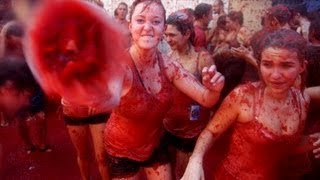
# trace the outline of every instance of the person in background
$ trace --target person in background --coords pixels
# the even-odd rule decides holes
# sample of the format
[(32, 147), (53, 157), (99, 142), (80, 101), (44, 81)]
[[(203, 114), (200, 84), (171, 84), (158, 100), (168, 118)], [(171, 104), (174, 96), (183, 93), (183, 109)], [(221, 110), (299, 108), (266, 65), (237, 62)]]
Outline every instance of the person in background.
[(289, 20), (289, 24), (293, 30), (295, 30), (300, 34), (307, 40), (308, 40), (308, 35), (310, 23), (311, 23), (307, 16), (308, 16), (307, 9), (304, 5), (297, 5), (290, 8), (290, 9), (292, 16), (290, 22)]
[[(173, 104), (166, 116), (164, 120), (164, 128), (168, 131), (167, 136), (170, 145), (174, 147), (175, 151), (174, 159), (171, 160), (175, 168), (174, 173), (176, 179), (180, 179), (182, 176), (190, 156), (193, 150), (197, 137), (206, 125), (209, 119), (211, 109), (201, 106), (195, 101), (176, 88), (174, 88), (173, 99)], [(191, 43), (194, 36), (193, 17), (187, 14), (184, 10), (173, 12), (166, 20), (166, 28), (165, 32), (166, 40), (170, 46), (171, 50), (168, 54), (170, 58), (175, 60), (181, 64), (183, 68), (191, 73), (200, 81), (203, 77), (201, 72), (204, 67), (209, 67), (214, 64), (213, 60), (208, 52), (204, 51), (197, 53)]]
[(24, 143), (26, 150), (28, 154), (35, 151), (44, 152), (52, 152), (51, 148), (47, 145), (46, 140), (46, 120), (44, 111), (45, 105), (45, 99), (43, 94), (40, 88), (34, 78), (25, 61), (16, 61), (4, 60), (0, 63), (0, 67), (3, 68), (0, 73), (0, 78), (1, 94), (0, 92), (1, 99), (0, 108), (6, 118), (11, 120), (16, 118), (18, 122), (19, 133)]
[(50, 146), (46, 142), (46, 134), (47, 130), (46, 123), (46, 115), (45, 111), (46, 105), (46, 98), (41, 89), (34, 79), (31, 79), (32, 75), (26, 64), (22, 43), (22, 39), (24, 35), (24, 29), (21, 23), (17, 21), (9, 21), (4, 27), (1, 32), (1, 36), (4, 37), (1, 43), (2, 47), (2, 57), (1, 61), (17, 61), (17, 66), (25, 75), (26, 81), (30, 83), (30, 93), (29, 105), (24, 108), (20, 108), (19, 112), (13, 115), (9, 115), (6, 113), (1, 113), (2, 117), (1, 118), (3, 126), (7, 126), (11, 123), (13, 119), (17, 119), (18, 123), (18, 130), (19, 134), (23, 141), (26, 152), (29, 154), (36, 151), (45, 152), (51, 152), (52, 150)]
[(124, 29), (120, 31), (122, 31), (126, 34), (127, 46), (129, 47), (131, 43), (131, 35), (129, 29), (129, 23), (127, 19), (128, 10), (128, 6), (125, 2), (121, 2), (117, 5), (119, 6), (114, 10), (114, 15), (116, 22), (118, 22), (123, 28)]
[(243, 13), (240, 11), (232, 11), (227, 15), (226, 22), (226, 26), (228, 30), (227, 38), (226, 38), (229, 43), (230, 47), (237, 47), (241, 46), (248, 47), (250, 40), (251, 35), (250, 34), (249, 30), (245, 27), (243, 25), (244, 20)]
[(206, 30), (207, 32), (209, 22), (212, 20), (212, 5), (205, 3), (200, 3), (195, 7), (194, 14), (195, 19), (194, 23), (195, 37), (192, 43), (195, 48), (195, 49), (197, 52), (208, 49), (207, 48), (207, 43)]
[(117, 22), (127, 28), (128, 28), (129, 23), (126, 18), (127, 18), (128, 10), (128, 5), (124, 2), (120, 2), (114, 12), (114, 15)]
[(222, 0), (215, 0), (212, 5), (213, 14), (213, 18), (212, 19), (209, 23), (206, 37), (207, 37), (207, 42), (210, 42), (212, 38), (213, 34), (215, 30), (218, 25), (218, 20), (220, 16), (225, 16), (226, 14), (224, 10), (224, 4)]
[(13, 60), (24, 60), (24, 56), (22, 48), (22, 39), (24, 35), (23, 27), (22, 26), (18, 21), (14, 20), (10, 21), (5, 24), (0, 32), (0, 60), (6, 58), (4, 59)]
[(286, 5), (282, 4), (278, 4), (274, 6), (273, 6), (267, 10), (264, 21), (265, 27), (271, 30), (284, 29), (291, 29), (289, 23), (291, 19), (292, 15), (289, 9)]

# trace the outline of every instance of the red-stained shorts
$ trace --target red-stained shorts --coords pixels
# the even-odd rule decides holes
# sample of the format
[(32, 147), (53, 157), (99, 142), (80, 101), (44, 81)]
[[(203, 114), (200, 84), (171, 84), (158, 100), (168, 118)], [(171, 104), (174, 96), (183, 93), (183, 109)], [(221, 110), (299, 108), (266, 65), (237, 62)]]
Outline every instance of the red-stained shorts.
[(111, 178), (125, 178), (133, 176), (139, 172), (140, 168), (151, 167), (162, 165), (166, 164), (170, 162), (169, 153), (167, 148), (167, 144), (162, 142), (166, 140), (163, 137), (160, 144), (160, 146), (156, 148), (151, 156), (148, 160), (140, 162), (132, 159), (126, 158), (117, 157), (109, 155), (107, 157), (107, 163), (109, 167), (109, 171)]

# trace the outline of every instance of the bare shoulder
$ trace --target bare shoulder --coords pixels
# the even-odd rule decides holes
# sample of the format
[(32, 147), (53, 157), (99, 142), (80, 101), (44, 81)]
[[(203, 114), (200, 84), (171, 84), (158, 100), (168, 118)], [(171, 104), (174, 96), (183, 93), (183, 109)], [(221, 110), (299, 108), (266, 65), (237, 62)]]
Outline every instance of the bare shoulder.
[(162, 57), (165, 67), (173, 65), (171, 64), (175, 62), (175, 61), (172, 56), (171, 54), (173, 53), (169, 53), (168, 55), (163, 53), (160, 53), (161, 58)]
[(301, 92), (301, 96), (300, 97), (304, 106), (307, 108), (309, 107), (311, 99), (309, 95), (306, 91), (298, 91)]
[(164, 66), (164, 70), (166, 75), (168, 79), (172, 82), (175, 77), (179, 74), (181, 74), (182, 69), (183, 69), (181, 65), (182, 64), (180, 64), (175, 60), (171, 57), (168, 56), (164, 54), (161, 54), (163, 60)]
[(237, 94), (241, 97), (246, 96), (253, 96), (260, 84), (261, 83), (255, 82), (250, 82), (248, 83), (239, 85), (231, 92)]
[(254, 98), (257, 91), (258, 86), (259, 88), (259, 83), (248, 83), (246, 84), (240, 85), (233, 90), (229, 94), (227, 97), (229, 102), (230, 103), (231, 103), (234, 108), (238, 113), (238, 118), (236, 119), (240, 122), (246, 122), (251, 119), (250, 117), (252, 113), (254, 103)]

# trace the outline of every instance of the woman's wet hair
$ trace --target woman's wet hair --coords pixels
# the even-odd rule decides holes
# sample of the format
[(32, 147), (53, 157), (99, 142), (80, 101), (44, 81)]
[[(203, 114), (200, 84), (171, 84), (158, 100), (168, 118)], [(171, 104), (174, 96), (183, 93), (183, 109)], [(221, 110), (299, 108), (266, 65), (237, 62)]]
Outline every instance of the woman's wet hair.
[(291, 52), (296, 52), (300, 62), (302, 64), (305, 59), (305, 54), (306, 50), (307, 42), (302, 36), (295, 31), (288, 29), (282, 29), (266, 34), (264, 38), (262, 40), (259, 45), (259, 48), (256, 49), (254, 53), (259, 65), (261, 60), (261, 55), (264, 50), (270, 47), (289, 50)]
[(149, 6), (154, 3), (158, 4), (163, 10), (163, 12), (164, 22), (166, 18), (166, 11), (164, 6), (161, 1), (162, 0), (134, 0), (134, 1), (130, 7), (129, 19), (130, 21), (132, 20), (132, 16), (134, 12), (137, 5), (141, 3), (144, 3), (145, 6), (144, 7), (142, 11), (142, 12)]
[[(261, 61), (261, 55), (264, 50), (271, 47), (274, 48), (284, 49), (289, 51), (293, 53), (295, 52), (301, 65), (304, 64), (306, 53), (307, 46), (307, 42), (300, 34), (293, 30), (289, 29), (280, 29), (266, 34), (262, 40), (260, 42), (257, 48), (253, 49), (254, 51), (254, 55), (257, 60), (258, 65), (260, 65)], [(305, 71), (300, 74), (301, 75), (301, 79), (300, 88), (302, 91), (305, 87), (306, 81), (306, 71)]]
[(190, 32), (190, 36), (189, 41), (192, 42), (195, 36), (193, 22), (193, 17), (189, 15), (183, 10), (179, 10), (169, 15), (166, 21), (167, 26), (168, 25), (172, 25), (176, 27), (179, 32), (181, 32), (182, 35), (185, 35), (189, 30)]

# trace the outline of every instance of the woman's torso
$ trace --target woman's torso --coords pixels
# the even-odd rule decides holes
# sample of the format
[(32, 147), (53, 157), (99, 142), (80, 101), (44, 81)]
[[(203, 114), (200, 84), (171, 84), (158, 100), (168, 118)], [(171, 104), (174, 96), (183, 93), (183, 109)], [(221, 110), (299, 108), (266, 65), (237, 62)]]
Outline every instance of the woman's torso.
[(132, 72), (133, 78), (131, 87), (125, 95), (121, 97), (120, 105), (115, 109), (113, 111), (110, 118), (107, 123), (105, 130), (105, 143), (107, 152), (112, 156), (128, 158), (139, 161), (143, 161), (148, 159), (159, 142), (163, 130), (162, 121), (165, 114), (168, 110), (171, 104), (171, 84), (166, 77), (164, 71), (164, 64), (161, 56), (159, 53), (159, 61), (160, 73), (159, 73), (161, 84), (161, 89), (157, 94), (152, 94), (147, 91), (132, 60), (130, 66)]
[(238, 122), (232, 127), (230, 143), (225, 157), (222, 161), (221, 164), (215, 173), (216, 179), (278, 179), (285, 173), (281, 172), (285, 166), (284, 162), (286, 162), (290, 154), (290, 150), (297, 144), (301, 137), (304, 125), (304, 120), (305, 118), (302, 112), (304, 103), (298, 90), (294, 89), (289, 90), (291, 91), (295, 107), (291, 110), (299, 110), (296, 118), (300, 118), (295, 132), (288, 134), (279, 134), (266, 125), (262, 119), (267, 118), (263, 115), (263, 96), (260, 96), (261, 90), (261, 86), (259, 85), (256, 87), (252, 86), (251, 88), (254, 89), (253, 98), (249, 104), (253, 104), (252, 111), (251, 120), (247, 122)]
[[(199, 133), (203, 130), (207, 123), (209, 119), (210, 114), (210, 110), (197, 104), (197, 103), (175, 87), (173, 90), (173, 104), (166, 116), (164, 120), (164, 125), (167, 131), (168, 131), (172, 134), (181, 138), (193, 138), (199, 135)], [(174, 52), (169, 52), (169, 57), (177, 60), (182, 66), (185, 69), (192, 74), (199, 80), (201, 79), (201, 72), (202, 66), (200, 62), (200, 54), (195, 52), (192, 47), (188, 53), (188, 57), (183, 57), (187, 60), (179, 60), (180, 57)], [(199, 107), (200, 113), (198, 117), (191, 120), (190, 116), (191, 110)]]

